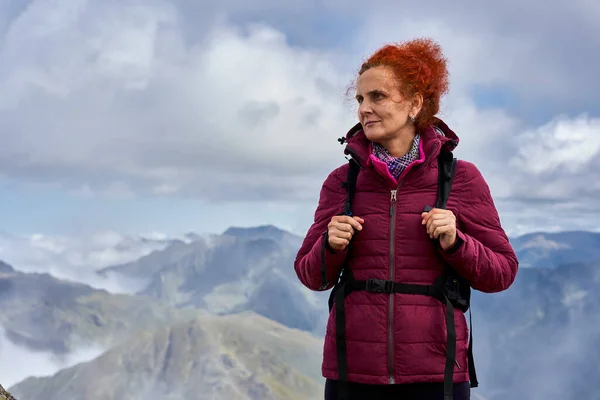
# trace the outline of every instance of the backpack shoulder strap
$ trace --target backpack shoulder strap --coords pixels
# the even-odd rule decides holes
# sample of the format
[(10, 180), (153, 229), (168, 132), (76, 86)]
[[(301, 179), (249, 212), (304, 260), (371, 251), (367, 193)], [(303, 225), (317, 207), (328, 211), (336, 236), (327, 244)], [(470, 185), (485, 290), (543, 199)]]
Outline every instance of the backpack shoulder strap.
[[(455, 174), (457, 160), (450, 151), (442, 151), (438, 158), (438, 191), (436, 208), (445, 209), (451, 190)], [(468, 366), (470, 382), (470, 387), (475, 388), (479, 386), (475, 368), (473, 354), (473, 334), (471, 313), (470, 304), (470, 287), (465, 279), (453, 273), (454, 282), (460, 282), (462, 289), (462, 293), (454, 293), (453, 298), (457, 295), (461, 298), (463, 313), (468, 309), (470, 315), (469, 328), (468, 361)], [(447, 363), (446, 368), (449, 370), (454, 367), (453, 363)], [(449, 387), (450, 382), (445, 382), (445, 386)], [(452, 355), (452, 360), (456, 356)], [(457, 287), (455, 290), (460, 291)], [(447, 318), (451, 318), (448, 314)]]
[(457, 159), (454, 157), (452, 152), (442, 150), (438, 158), (438, 190), (436, 208), (445, 209), (451, 190), (455, 174)]
[(344, 215), (351, 216), (353, 215), (352, 204), (355, 192), (357, 178), (360, 168), (359, 164), (353, 159), (349, 159), (349, 166), (347, 175), (347, 179), (344, 185), (347, 191), (346, 201), (344, 207)]
[[(343, 215), (351, 216), (353, 215), (352, 204), (356, 186), (357, 178), (360, 170), (360, 166), (354, 159), (350, 158), (349, 161), (349, 165), (346, 182), (342, 183), (342, 186), (346, 188), (347, 194), (344, 206)], [(330, 312), (333, 306), (336, 293), (343, 285), (347, 281), (353, 279), (352, 274), (348, 267), (344, 264), (338, 277), (338, 280), (332, 289), (328, 301)]]

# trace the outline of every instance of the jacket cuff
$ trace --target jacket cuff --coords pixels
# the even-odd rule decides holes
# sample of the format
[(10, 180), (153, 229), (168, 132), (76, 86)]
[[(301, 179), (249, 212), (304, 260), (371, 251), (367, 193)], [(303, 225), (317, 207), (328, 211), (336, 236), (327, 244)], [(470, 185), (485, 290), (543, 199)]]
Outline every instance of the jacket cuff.
[(453, 254), (461, 248), (464, 244), (466, 239), (464, 235), (461, 231), (457, 229), (456, 234), (456, 239), (454, 244), (448, 249), (443, 252), (447, 254), (449, 255)]
[(344, 261), (347, 255), (347, 248), (341, 251), (332, 249), (329, 245), (328, 240), (328, 231), (325, 231), (318, 240), (322, 241), (316, 245), (320, 245), (321, 266), (320, 270), (321, 280), (321, 291), (330, 286), (331, 282), (337, 281), (337, 274), (338, 268)]
[(336, 266), (346, 258), (347, 252), (347, 248), (343, 250), (336, 250), (332, 248), (329, 244), (328, 231), (325, 231), (321, 238), (322, 241), (321, 246), (323, 246), (326, 251), (323, 253), (324, 259), (325, 264), (329, 266)]

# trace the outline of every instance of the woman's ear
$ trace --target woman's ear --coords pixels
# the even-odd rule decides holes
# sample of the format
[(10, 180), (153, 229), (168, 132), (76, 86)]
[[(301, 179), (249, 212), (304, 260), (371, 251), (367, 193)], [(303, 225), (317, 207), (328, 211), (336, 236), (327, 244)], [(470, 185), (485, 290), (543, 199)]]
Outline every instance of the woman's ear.
[(423, 106), (423, 96), (419, 93), (418, 93), (413, 96), (413, 100), (412, 100), (411, 105), (410, 112), (411, 110), (411, 115), (417, 116), (421, 110)]

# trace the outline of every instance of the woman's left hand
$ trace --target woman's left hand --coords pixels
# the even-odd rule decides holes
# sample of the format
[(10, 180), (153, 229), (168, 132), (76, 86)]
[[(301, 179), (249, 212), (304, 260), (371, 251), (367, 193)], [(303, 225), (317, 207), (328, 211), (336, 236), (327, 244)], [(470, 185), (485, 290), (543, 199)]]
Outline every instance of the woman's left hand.
[(440, 244), (443, 249), (446, 250), (453, 246), (456, 241), (457, 236), (456, 229), (456, 218), (452, 211), (434, 208), (428, 212), (423, 212), (421, 215), (423, 219), (422, 221), (422, 225), (426, 225), (427, 234), (432, 238), (439, 238)]

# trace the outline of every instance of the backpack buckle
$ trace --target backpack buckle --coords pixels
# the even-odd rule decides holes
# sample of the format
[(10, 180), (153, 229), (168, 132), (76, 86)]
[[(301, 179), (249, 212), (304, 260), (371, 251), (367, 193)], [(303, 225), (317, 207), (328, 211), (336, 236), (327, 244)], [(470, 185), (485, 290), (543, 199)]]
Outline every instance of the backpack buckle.
[(366, 291), (373, 293), (392, 293), (393, 289), (393, 282), (379, 279), (368, 279), (366, 282)]

